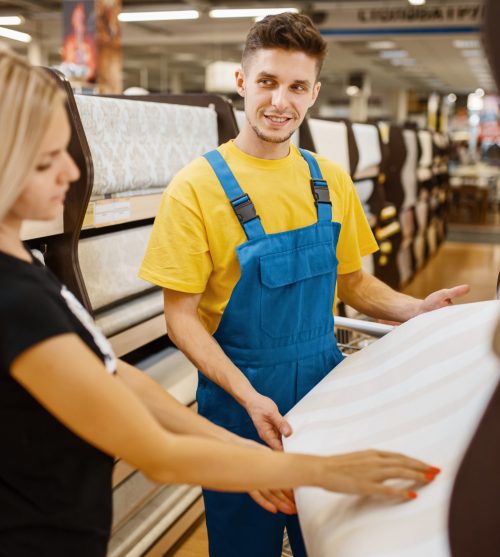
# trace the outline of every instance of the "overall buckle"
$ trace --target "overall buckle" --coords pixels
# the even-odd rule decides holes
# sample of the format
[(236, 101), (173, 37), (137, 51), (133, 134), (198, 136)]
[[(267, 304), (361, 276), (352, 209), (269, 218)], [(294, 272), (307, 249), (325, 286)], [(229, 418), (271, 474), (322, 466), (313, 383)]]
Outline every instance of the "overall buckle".
[(254, 206), (248, 194), (244, 194), (230, 200), (231, 204), (236, 215), (240, 223), (244, 224), (258, 217)]
[(331, 204), (330, 196), (327, 181), (323, 179), (310, 179), (311, 187), (316, 206), (318, 203)]

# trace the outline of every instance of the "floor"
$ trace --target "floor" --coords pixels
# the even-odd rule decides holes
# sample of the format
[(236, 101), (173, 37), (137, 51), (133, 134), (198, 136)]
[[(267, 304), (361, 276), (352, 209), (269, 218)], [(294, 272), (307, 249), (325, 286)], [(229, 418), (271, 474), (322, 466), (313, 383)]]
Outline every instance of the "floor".
[[(446, 242), (409, 285), (404, 289), (405, 293), (418, 297), (423, 297), (430, 292), (443, 288), (465, 283), (471, 286), (471, 292), (456, 302), (461, 303), (481, 301), (495, 298), (496, 292), (497, 277), (500, 270), (500, 243), (477, 244), (468, 242)], [(208, 557), (208, 546), (206, 530), (204, 520), (200, 519), (182, 541), (168, 553), (168, 557)]]

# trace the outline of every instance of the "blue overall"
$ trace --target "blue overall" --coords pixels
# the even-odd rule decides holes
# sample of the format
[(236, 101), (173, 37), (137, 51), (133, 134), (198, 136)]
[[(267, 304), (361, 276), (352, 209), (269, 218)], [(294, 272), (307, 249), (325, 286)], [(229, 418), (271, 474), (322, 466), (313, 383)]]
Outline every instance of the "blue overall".
[[(308, 164), (311, 176), (311, 203), (316, 202), (318, 222), (303, 228), (267, 235), (249, 197), (242, 191), (230, 169), (218, 151), (213, 151), (205, 155), (228, 197), (248, 239), (236, 249), (242, 275), (233, 291), (214, 337), (226, 354), (247, 377), (257, 392), (274, 400), (281, 414), (285, 414), (327, 374), (343, 358), (337, 346), (333, 330), (332, 307), (337, 274), (336, 248), (341, 224), (332, 222), (332, 208), (327, 184), (314, 157), (309, 152), (300, 150)], [(211, 557), (280, 557), (285, 525), (295, 557), (306, 557), (297, 517), (270, 513), (262, 509), (247, 494), (230, 494), (204, 490), (204, 496)], [(241, 436), (262, 442), (246, 411), (227, 393), (200, 373), (197, 394), (198, 408), (201, 415)]]

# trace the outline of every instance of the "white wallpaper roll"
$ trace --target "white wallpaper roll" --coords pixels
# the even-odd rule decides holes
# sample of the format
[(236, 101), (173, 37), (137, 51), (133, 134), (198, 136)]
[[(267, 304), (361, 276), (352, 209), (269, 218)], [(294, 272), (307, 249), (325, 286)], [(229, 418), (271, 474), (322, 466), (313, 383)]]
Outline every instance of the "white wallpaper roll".
[(451, 489), (460, 461), (499, 378), (499, 364), (491, 349), (493, 331), (500, 314), (500, 301), (457, 305), (421, 315), (396, 328), (386, 336), (347, 358), (287, 414), (295, 433), (284, 441), (286, 451), (327, 455), (372, 448), (402, 452), (422, 459), (443, 470), (436, 480), (419, 491), (417, 500), (406, 503), (393, 503), (367, 498), (330, 493), (316, 488), (301, 488), (295, 491), (298, 511), (309, 557), (448, 557), (447, 518)]
[(417, 136), (415, 131), (411, 130), (403, 130), (403, 135), (407, 154), (402, 171), (401, 176), (405, 197), (402, 209), (407, 209), (415, 206), (417, 197)]
[(337, 163), (350, 175), (350, 164), (348, 144), (347, 129), (346, 125), (341, 122), (333, 122), (319, 119), (309, 118), (308, 123), (317, 153)]
[(138, 298), (130, 300), (123, 304), (108, 310), (101, 312), (96, 315), (96, 322), (103, 334), (109, 337), (125, 330), (135, 325), (162, 313), (164, 308), (163, 299), (163, 293), (160, 289), (152, 292), (149, 292)]
[(380, 146), (378, 131), (377, 127), (371, 124), (355, 123), (352, 126), (359, 154), (359, 160), (356, 171), (356, 174), (364, 172), (369, 169), (374, 169), (374, 175), (378, 174), (378, 169), (381, 163), (382, 157)]
[(418, 130), (418, 137), (422, 151), (421, 156), (419, 162), (419, 167), (424, 168), (430, 169), (432, 165), (432, 159), (433, 141), (431, 132), (428, 130)]

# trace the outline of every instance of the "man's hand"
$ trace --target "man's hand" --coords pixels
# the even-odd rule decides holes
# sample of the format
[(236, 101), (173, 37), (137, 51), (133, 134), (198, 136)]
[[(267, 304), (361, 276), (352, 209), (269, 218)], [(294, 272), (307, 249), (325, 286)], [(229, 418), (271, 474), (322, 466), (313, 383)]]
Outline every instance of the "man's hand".
[(469, 285), (460, 285), (452, 288), (444, 289), (434, 292), (425, 298), (422, 302), (416, 314), (417, 315), (447, 306), (452, 305), (452, 301), (453, 299), (467, 294), (470, 290)]
[(276, 404), (269, 398), (256, 393), (250, 400), (245, 403), (245, 407), (261, 439), (274, 450), (283, 450), (281, 436), (289, 437), (292, 433), (292, 429), (290, 425), (280, 413)]

